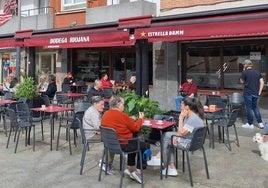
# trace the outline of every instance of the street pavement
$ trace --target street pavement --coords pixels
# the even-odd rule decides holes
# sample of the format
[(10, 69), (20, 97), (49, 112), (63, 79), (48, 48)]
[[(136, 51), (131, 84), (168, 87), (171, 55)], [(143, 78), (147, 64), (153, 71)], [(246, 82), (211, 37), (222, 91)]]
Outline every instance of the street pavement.
[[(73, 151), (73, 155), (69, 154), (68, 144), (65, 139), (65, 131), (62, 131), (60, 142), (59, 150), (55, 151), (56, 143), (56, 137), (58, 130), (58, 121), (55, 122), (55, 138), (53, 141), (53, 151), (50, 151), (50, 136), (49, 121), (45, 119), (45, 141), (41, 140), (40, 126), (36, 123), (36, 149), (34, 153), (31, 146), (24, 147), (24, 138), (25, 134), (22, 134), (16, 155), (14, 151), (15, 144), (12, 139), (9, 146), (6, 150), (7, 138), (1, 129), (0, 136), (0, 167), (1, 171), (0, 182), (0, 188), (51, 188), (74, 187), (85, 188), (89, 187), (100, 188), (111, 188), (118, 187), (120, 175), (119, 170), (119, 157), (115, 156), (114, 166), (116, 169), (116, 175), (106, 175), (103, 173), (101, 182), (98, 181), (98, 172), (99, 174), (98, 162), (102, 152), (103, 147), (101, 143), (91, 145), (86, 157), (83, 175), (79, 175), (82, 146), (79, 135), (77, 147), (72, 147)], [(252, 142), (252, 138), (256, 132), (261, 132), (262, 130), (256, 127), (253, 130), (241, 128), (242, 122), (239, 118), (237, 123), (240, 146), (238, 148), (234, 142), (234, 135), (231, 127), (232, 151), (229, 151), (223, 143), (219, 143), (217, 139), (217, 131), (215, 131), (215, 149), (210, 148), (208, 138), (205, 142), (205, 148), (207, 156), (210, 179), (206, 178), (205, 168), (201, 151), (197, 151), (190, 155), (191, 164), (194, 187), (207, 188), (249, 188), (253, 187), (260, 188), (268, 188), (268, 162), (260, 158), (257, 143)], [(159, 171), (159, 167), (154, 167), (150, 166), (144, 171), (145, 183), (145, 188), (172, 187), (190, 187), (187, 168), (185, 173), (182, 172), (181, 164), (179, 159), (178, 176), (160, 180)], [(123, 181), (123, 187), (130, 188), (141, 187), (138, 183), (126, 176)], [(268, 114), (266, 108), (260, 105), (263, 116), (267, 121)], [(155, 146), (151, 146), (155, 155), (158, 152), (159, 148)]]

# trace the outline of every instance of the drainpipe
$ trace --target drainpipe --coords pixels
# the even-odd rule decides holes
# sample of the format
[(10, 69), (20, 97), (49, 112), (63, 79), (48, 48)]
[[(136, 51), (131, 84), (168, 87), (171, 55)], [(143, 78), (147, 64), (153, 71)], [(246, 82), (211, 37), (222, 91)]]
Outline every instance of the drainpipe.
[[(19, 80), (20, 76), (20, 72), (21, 62), (20, 63), (21, 59), (21, 47), (16, 47), (16, 78), (18, 78)], [(18, 31), (22, 30), (21, 29), (21, 0), (18, 0)]]

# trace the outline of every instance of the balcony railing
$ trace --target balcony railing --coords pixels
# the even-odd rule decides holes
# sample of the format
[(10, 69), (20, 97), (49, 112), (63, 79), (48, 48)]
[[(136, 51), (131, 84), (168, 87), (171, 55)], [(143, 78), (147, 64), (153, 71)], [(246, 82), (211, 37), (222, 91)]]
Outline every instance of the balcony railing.
[(44, 7), (31, 9), (23, 10), (21, 12), (21, 16), (24, 17), (33, 16), (41, 14), (53, 14), (55, 12), (53, 7), (51, 7), (47, 6), (49, 7)]

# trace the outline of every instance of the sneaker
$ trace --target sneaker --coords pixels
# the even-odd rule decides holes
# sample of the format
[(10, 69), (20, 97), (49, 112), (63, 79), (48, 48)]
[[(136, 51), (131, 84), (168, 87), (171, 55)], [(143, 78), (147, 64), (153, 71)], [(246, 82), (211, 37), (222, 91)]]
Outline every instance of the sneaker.
[(252, 123), (251, 125), (247, 123), (241, 126), (244, 128), (253, 129), (254, 129), (254, 125)]
[(151, 160), (147, 161), (147, 165), (152, 166), (160, 166), (161, 164), (161, 160), (156, 157), (157, 156), (152, 156)]
[[(170, 176), (177, 176), (178, 174), (177, 170), (174, 168), (169, 168), (168, 166), (168, 171), (167, 175)], [(166, 167), (163, 171), (162, 169), (162, 175), (165, 175), (166, 173)]]
[(264, 127), (264, 125), (261, 121), (261, 123), (258, 123), (258, 127), (261, 129), (265, 128)]
[[(141, 174), (140, 175), (137, 171), (133, 171), (135, 172), (132, 172), (130, 178), (132, 176), (135, 180), (141, 184), (142, 183), (142, 179)], [(144, 179), (143, 182), (144, 184)]]
[(124, 170), (124, 174), (128, 176), (132, 179), (135, 179), (132, 175), (131, 173), (134, 171), (130, 171), (128, 168)]
[[(107, 174), (110, 175), (114, 175), (115, 173), (114, 169), (113, 168), (112, 166), (111, 168), (109, 164), (107, 167)], [(107, 164), (103, 163), (102, 168), (102, 169), (105, 173), (106, 169), (106, 165)], [(99, 162), (99, 168), (101, 165), (101, 159)]]

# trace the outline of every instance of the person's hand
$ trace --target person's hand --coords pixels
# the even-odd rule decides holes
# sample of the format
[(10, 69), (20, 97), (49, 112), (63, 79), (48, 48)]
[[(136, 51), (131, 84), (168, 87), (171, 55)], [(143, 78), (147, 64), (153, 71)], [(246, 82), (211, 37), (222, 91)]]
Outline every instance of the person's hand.
[(110, 81), (112, 84), (113, 86), (115, 84), (115, 80), (110, 80)]
[(139, 118), (144, 119), (144, 113), (143, 112), (139, 112)]
[(174, 135), (172, 142), (174, 146), (177, 146), (178, 141), (177, 143), (178, 137), (175, 137)]
[(184, 119), (188, 114), (188, 110), (182, 110), (179, 116), (179, 119)]

